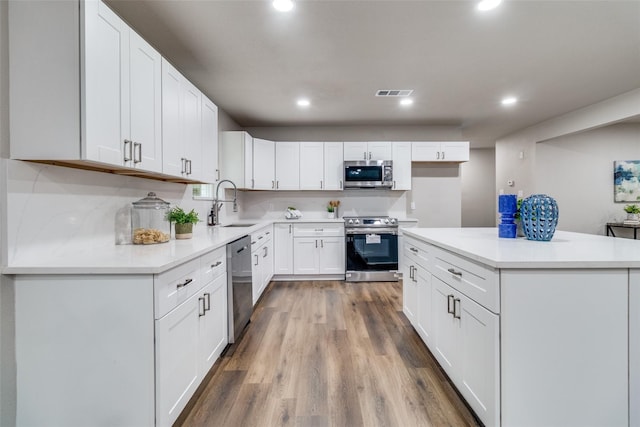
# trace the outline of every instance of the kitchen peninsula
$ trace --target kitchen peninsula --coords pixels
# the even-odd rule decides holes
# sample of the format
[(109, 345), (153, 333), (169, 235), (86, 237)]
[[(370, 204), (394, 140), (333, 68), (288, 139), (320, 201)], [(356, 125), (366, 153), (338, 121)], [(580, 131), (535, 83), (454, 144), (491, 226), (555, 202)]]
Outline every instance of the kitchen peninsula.
[(640, 399), (640, 244), (632, 240), (557, 231), (550, 243), (523, 239), (500, 239), (496, 228), (462, 228), (440, 229), (403, 229), (405, 240), (403, 244), (404, 311), (414, 327), (472, 408), (486, 426), (595, 425), (619, 426), (640, 425), (637, 403)]

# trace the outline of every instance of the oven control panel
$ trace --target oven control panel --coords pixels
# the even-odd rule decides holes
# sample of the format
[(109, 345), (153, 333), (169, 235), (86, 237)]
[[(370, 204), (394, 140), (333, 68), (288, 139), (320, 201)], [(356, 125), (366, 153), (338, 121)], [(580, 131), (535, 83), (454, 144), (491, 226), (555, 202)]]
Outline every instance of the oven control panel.
[(347, 227), (365, 227), (369, 228), (376, 227), (398, 227), (398, 222), (397, 218), (385, 217), (344, 217), (345, 225)]

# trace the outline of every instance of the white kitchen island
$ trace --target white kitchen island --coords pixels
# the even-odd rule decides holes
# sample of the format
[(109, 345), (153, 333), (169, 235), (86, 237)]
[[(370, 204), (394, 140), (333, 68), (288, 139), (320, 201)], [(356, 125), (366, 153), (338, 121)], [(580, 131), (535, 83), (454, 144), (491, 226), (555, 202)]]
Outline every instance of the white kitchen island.
[(637, 411), (640, 404), (639, 383), (640, 368), (638, 310), (640, 290), (640, 241), (557, 231), (550, 243), (523, 239), (500, 239), (495, 228), (403, 229), (403, 309), (408, 318), (461, 393), (485, 425), (519, 426), (637, 426), (640, 422)]

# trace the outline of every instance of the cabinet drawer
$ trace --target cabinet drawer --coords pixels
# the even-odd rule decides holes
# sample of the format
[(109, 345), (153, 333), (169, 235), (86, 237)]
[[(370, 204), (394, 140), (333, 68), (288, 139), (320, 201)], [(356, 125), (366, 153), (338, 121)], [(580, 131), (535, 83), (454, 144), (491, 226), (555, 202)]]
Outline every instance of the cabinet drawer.
[(496, 270), (435, 247), (430, 247), (432, 258), (432, 273), (450, 286), (466, 295), (474, 301), (495, 313), (500, 313), (499, 280), (498, 270)]
[(200, 259), (195, 259), (163, 273), (154, 276), (155, 315), (155, 319), (159, 319), (175, 307), (185, 301), (199, 290), (203, 284), (200, 278)]
[(222, 247), (200, 257), (201, 274), (202, 282), (205, 285), (226, 272), (226, 247)]
[(259, 230), (251, 234), (251, 247), (252, 251), (257, 250), (255, 249), (264, 244), (267, 240), (271, 239), (273, 234), (271, 226)]
[(344, 236), (344, 223), (309, 223), (307, 224), (294, 224), (293, 234), (295, 237), (340, 236)]
[(429, 261), (430, 259), (428, 248), (428, 245), (418, 241), (411, 239), (406, 239), (403, 246), (403, 253), (406, 258), (412, 263), (419, 265), (427, 270), (431, 270), (432, 267)]

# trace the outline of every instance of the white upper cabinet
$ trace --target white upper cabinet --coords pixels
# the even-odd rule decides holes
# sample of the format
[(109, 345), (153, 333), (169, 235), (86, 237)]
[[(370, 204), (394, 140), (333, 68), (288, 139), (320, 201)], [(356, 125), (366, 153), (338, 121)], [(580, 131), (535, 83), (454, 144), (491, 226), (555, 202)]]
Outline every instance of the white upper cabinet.
[(343, 142), (324, 142), (324, 190), (343, 190), (343, 176), (344, 172), (343, 167)]
[(220, 172), (218, 164), (218, 107), (204, 95), (202, 97), (202, 106), (201, 110), (202, 116), (202, 121), (201, 125), (202, 133), (202, 181), (209, 183), (215, 183), (220, 180)]
[(275, 142), (258, 138), (253, 138), (253, 174), (254, 184), (253, 188), (257, 190), (270, 190), (275, 189)]
[(202, 172), (201, 109), (201, 92), (185, 78), (182, 74), (163, 58), (162, 63), (162, 91), (163, 173), (200, 181)]
[(324, 175), (324, 142), (302, 142), (300, 148), (300, 163), (299, 167), (300, 173), (300, 190), (320, 190), (324, 189), (325, 182)]
[(253, 189), (253, 139), (250, 134), (244, 131), (226, 131), (221, 134), (221, 138), (219, 148), (219, 155), (220, 179), (227, 179), (233, 181), (238, 188), (247, 189)]
[(392, 149), (393, 173), (393, 190), (411, 190), (411, 165), (412, 147), (411, 142), (392, 142)]
[(429, 162), (464, 162), (469, 161), (469, 141), (448, 141), (444, 142), (430, 141), (414, 141), (412, 144), (412, 161)]
[[(10, 59), (9, 63), (12, 82), (10, 86), (11, 158), (68, 161), (86, 160), (97, 167), (101, 164), (161, 172), (161, 103), (161, 56), (149, 44), (145, 42), (101, 1), (80, 2), (80, 15), (76, 2), (11, 2), (9, 6)], [(34, 117), (38, 117), (38, 126), (33, 126)]]
[(275, 177), (277, 190), (300, 190), (300, 170), (299, 166), (300, 158), (300, 142), (289, 142), (277, 141), (275, 144)]
[(344, 142), (344, 160), (390, 160), (392, 155), (391, 141), (374, 141), (372, 142)]

